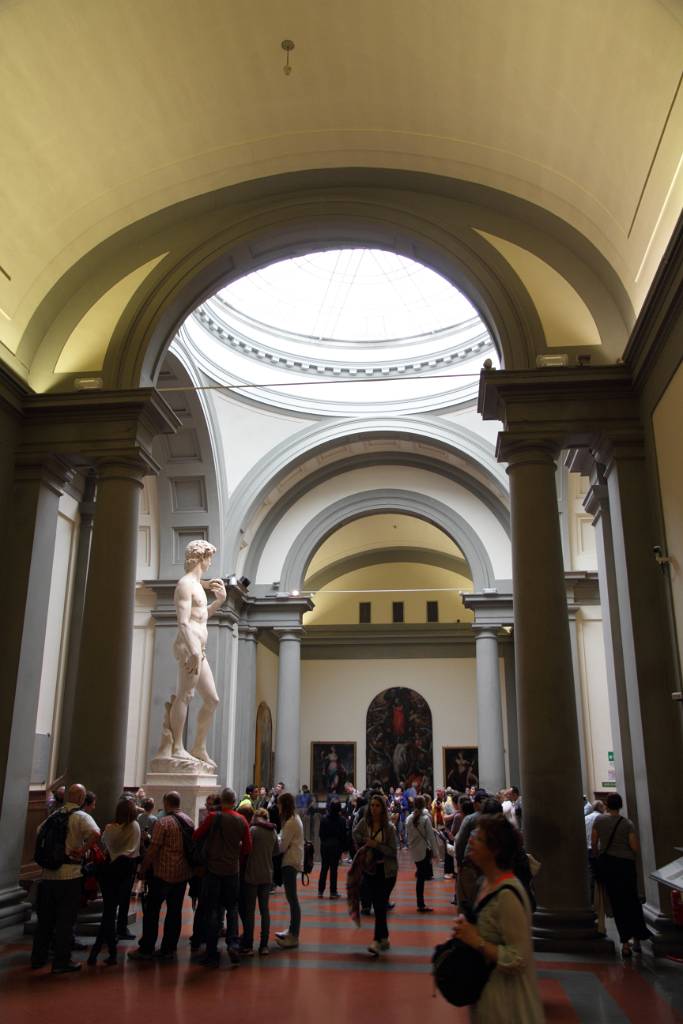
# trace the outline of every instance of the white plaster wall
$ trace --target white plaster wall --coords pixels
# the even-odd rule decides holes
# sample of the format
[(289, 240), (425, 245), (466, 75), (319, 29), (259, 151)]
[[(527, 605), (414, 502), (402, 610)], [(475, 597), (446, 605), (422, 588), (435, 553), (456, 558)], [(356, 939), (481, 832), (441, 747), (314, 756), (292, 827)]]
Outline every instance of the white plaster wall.
[(152, 671), (154, 644), (154, 622), (151, 615), (156, 599), (153, 591), (139, 586), (136, 592), (130, 682), (130, 690), (126, 742), (126, 752), (124, 774), (124, 786), (138, 786), (143, 784), (146, 770), (146, 759), (152, 680)]
[(502, 422), (495, 420), (484, 420), (473, 405), (472, 407), (439, 414), (439, 418), (456, 425), (464, 427), (490, 443), (495, 452), (498, 433), (502, 430)]
[(277, 656), (262, 644), (258, 642), (257, 646), (256, 663), (257, 682), (256, 695), (256, 707), (263, 701), (270, 707), (273, 725), (273, 738), (274, 740), (277, 721), (277, 698), (278, 660)]
[(512, 574), (510, 542), (500, 523), (484, 504), (458, 484), (443, 477), (426, 471), (400, 466), (380, 466), (343, 473), (311, 490), (288, 510), (267, 542), (261, 558), (256, 576), (256, 583), (270, 583), (279, 579), (286, 555), (300, 532), (318, 513), (343, 498), (382, 488), (399, 489), (433, 497), (458, 512), (478, 534), (487, 551), (497, 578), (510, 579)]
[(156, 477), (149, 476), (144, 478), (139, 507), (136, 576), (136, 580), (148, 580), (157, 578), (159, 571), (159, 525), (158, 486)]
[(681, 440), (683, 436), (683, 362), (676, 372), (653, 414), (653, 426), (655, 438), (660, 490), (666, 537), (661, 539), (671, 560), (668, 571), (671, 589), (679, 653), (683, 656), (683, 474), (681, 470)]
[(78, 501), (65, 493), (60, 498), (57, 523), (54, 560), (52, 568), (38, 708), (35, 733), (50, 736), (50, 749), (47, 772), (48, 778), (44, 780), (33, 779), (34, 784), (42, 782), (48, 783), (54, 776), (54, 761), (56, 753), (68, 639), (75, 553), (79, 515)]
[(570, 556), (570, 568), (575, 571), (597, 571), (597, 554), (595, 538), (595, 530), (592, 524), (592, 516), (584, 511), (583, 503), (589, 484), (588, 477), (569, 472), (566, 476), (567, 484), (567, 500), (566, 505), (568, 520), (569, 546)]
[(254, 465), (283, 441), (313, 424), (315, 420), (280, 413), (266, 407), (258, 407), (240, 402), (221, 392), (207, 392), (207, 406), (211, 411), (212, 418), (220, 433), (224, 455), (223, 470), (230, 494)]
[(365, 787), (366, 754), (365, 745), (366, 712), (372, 699), (386, 687), (405, 686), (416, 690), (428, 703), (432, 713), (433, 731), (434, 785), (443, 785), (442, 747), (458, 745), (477, 746), (476, 699), (476, 659), (434, 659), (338, 660), (302, 661), (301, 735), (300, 776), (302, 782), (310, 783), (311, 742), (356, 741), (356, 784)]
[(582, 606), (577, 613), (577, 642), (583, 704), (584, 733), (590, 796), (594, 791), (608, 788), (604, 784), (613, 780), (614, 763), (609, 761), (608, 754), (613, 748), (610, 720), (605, 653), (604, 648), (602, 613), (599, 606)]

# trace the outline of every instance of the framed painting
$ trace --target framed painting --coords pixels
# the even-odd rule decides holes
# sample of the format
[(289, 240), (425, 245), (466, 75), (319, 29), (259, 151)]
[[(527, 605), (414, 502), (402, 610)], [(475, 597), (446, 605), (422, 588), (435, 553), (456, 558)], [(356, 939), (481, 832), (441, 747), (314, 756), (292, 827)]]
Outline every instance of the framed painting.
[(343, 795), (345, 782), (352, 782), (355, 786), (356, 766), (356, 743), (348, 741), (313, 741), (311, 745), (311, 791), (319, 800), (325, 800), (332, 795)]
[(378, 781), (387, 793), (392, 785), (414, 786), (417, 792), (433, 792), (433, 758), (432, 715), (427, 701), (415, 690), (405, 687), (392, 687), (382, 691), (374, 697), (368, 708), (366, 719), (366, 778), (368, 787)]
[(455, 746), (453, 747), (443, 747), (443, 773), (444, 785), (462, 793), (470, 786), (478, 786), (479, 782), (478, 773), (478, 747), (471, 747)]

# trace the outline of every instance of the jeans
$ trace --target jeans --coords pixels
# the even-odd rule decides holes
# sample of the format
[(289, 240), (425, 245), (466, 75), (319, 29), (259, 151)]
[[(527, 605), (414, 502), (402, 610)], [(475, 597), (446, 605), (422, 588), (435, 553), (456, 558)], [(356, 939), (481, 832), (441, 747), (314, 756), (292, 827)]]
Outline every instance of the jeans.
[(387, 914), (388, 897), (395, 883), (395, 878), (386, 878), (384, 872), (384, 864), (378, 864), (374, 874), (365, 874), (364, 878), (374, 911), (375, 920), (374, 935), (375, 941), (382, 941), (388, 939)]
[(297, 869), (291, 866), (283, 866), (282, 870), (283, 882), (285, 893), (290, 909), (290, 918), (289, 933), (294, 937), (298, 938), (300, 930), (301, 912), (297, 894)]
[(210, 956), (217, 955), (218, 940), (221, 928), (222, 908), (226, 910), (226, 945), (230, 948), (235, 948), (238, 944), (238, 918), (239, 874), (220, 876), (208, 872), (203, 881), (200, 903), (204, 908), (206, 927), (206, 953)]
[(110, 955), (116, 956), (117, 934), (127, 931), (127, 915), (136, 862), (130, 858), (118, 857), (115, 861), (102, 867), (97, 874), (103, 901), (102, 917), (92, 952), (98, 954), (103, 944), (107, 945)]
[(73, 930), (80, 904), (82, 889), (82, 880), (80, 876), (74, 879), (62, 880), (43, 880), (39, 882), (37, 906), (38, 924), (34, 937), (31, 960), (34, 965), (48, 962), (50, 942), (54, 931), (55, 949), (53, 967), (65, 967), (71, 960)]
[(424, 898), (424, 885), (426, 880), (433, 877), (433, 872), (431, 866), (431, 859), (428, 855), (423, 860), (416, 862), (416, 895), (418, 908), (425, 907)]
[(166, 901), (166, 914), (160, 950), (164, 953), (175, 952), (181, 932), (182, 916), (182, 908), (187, 882), (185, 881), (174, 883), (167, 882), (153, 875), (150, 880), (144, 907), (142, 935), (139, 946), (141, 952), (150, 954), (154, 952), (157, 938), (161, 905)]
[(271, 882), (263, 884), (245, 884), (245, 910), (246, 920), (241, 945), (245, 949), (251, 949), (253, 945), (255, 922), (255, 910), (257, 897), (261, 922), (261, 928), (259, 948), (262, 949), (268, 947), (270, 923), (269, 900)]

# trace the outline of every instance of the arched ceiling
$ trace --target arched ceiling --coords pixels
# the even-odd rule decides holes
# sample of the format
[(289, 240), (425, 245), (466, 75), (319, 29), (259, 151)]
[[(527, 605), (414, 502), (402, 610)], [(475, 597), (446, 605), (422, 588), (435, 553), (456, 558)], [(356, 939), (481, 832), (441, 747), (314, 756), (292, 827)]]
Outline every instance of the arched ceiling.
[[(83, 317), (105, 295), (99, 334), (128, 328), (165, 275), (183, 276), (178, 259), (201, 241), (208, 246), (228, 188), (278, 174), (344, 168), (438, 175), (532, 207), (550, 218), (549, 234), (558, 245), (563, 231), (575, 233), (574, 274), (580, 279), (588, 250), (604, 263), (598, 277), (614, 276), (628, 300), (613, 296), (628, 326), (628, 302), (638, 311), (681, 207), (680, 161), (683, 103), (680, 88), (683, 16), (674, 0), (578, 0), (518, 0), (512, 4), (401, 0), (314, 0), (202, 0), (159, 0), (47, 4), (42, 0), (9, 0), (0, 11), (3, 164), (0, 206), (0, 355), (39, 391), (54, 386), (51, 376), (65, 343), (80, 323), (84, 355), (98, 327)], [(111, 288), (150, 263), (148, 290), (141, 285), (113, 325)], [(503, 246), (496, 250), (532, 294), (534, 266)], [(295, 40), (291, 76), (282, 75), (284, 37)], [(478, 229), (517, 245), (521, 243), (479, 217)], [(46, 364), (33, 379), (35, 355), (43, 343), (49, 352)], [(191, 212), (202, 212), (201, 238)]]

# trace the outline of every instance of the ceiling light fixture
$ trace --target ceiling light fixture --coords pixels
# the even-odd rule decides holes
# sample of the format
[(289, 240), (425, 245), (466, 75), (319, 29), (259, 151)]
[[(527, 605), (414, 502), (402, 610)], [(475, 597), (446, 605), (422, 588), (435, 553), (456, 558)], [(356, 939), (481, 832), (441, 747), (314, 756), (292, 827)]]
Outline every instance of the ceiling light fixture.
[(287, 76), (291, 75), (292, 69), (290, 65), (290, 53), (296, 47), (293, 41), (289, 39), (286, 39), (281, 42), (281, 47), (286, 53), (286, 63), (283, 69), (283, 73)]

